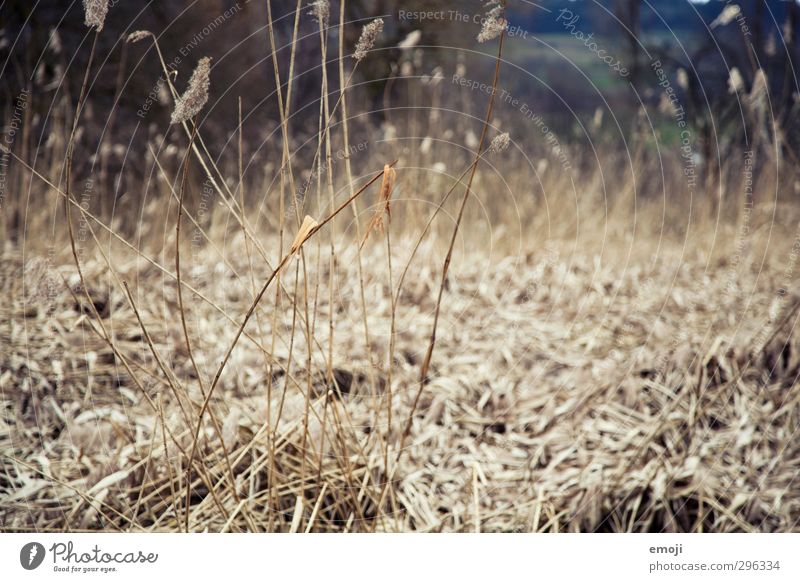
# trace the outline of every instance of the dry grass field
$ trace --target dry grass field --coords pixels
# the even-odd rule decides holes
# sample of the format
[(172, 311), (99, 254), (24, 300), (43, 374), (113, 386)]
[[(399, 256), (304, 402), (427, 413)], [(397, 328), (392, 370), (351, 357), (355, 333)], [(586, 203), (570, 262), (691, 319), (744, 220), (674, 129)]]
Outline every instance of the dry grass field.
[[(175, 277), (140, 258), (115, 260), (113, 273), (99, 257), (85, 261), (84, 272), (100, 321), (79, 291), (74, 265), (45, 265), (41, 257), (3, 256), (3, 294), (12, 301), (3, 306), (2, 405), (3, 486), (14, 492), (3, 501), (2, 524), (12, 530), (126, 530), (200, 531), (792, 531), (799, 520), (796, 374), (800, 371), (794, 294), (780, 295), (786, 261), (762, 261), (757, 247), (737, 266), (728, 259), (646, 240), (626, 257), (625, 248), (605, 248), (606, 256), (554, 242), (525, 252), (491, 257), (474, 250), (454, 263), (442, 312), (437, 357), (417, 406), (418, 372), (434, 310), (436, 251), (433, 244), (421, 248), (396, 307), (394, 361), (389, 375), (392, 300), (384, 278), (386, 255), (372, 245), (363, 254), (371, 349), (365, 349), (354, 244), (339, 253), (335, 275), (334, 389), (325, 381), (329, 279), (310, 249), (308, 277), (319, 282), (310, 311), (315, 332), (310, 351), (303, 335), (305, 312), (292, 309), (290, 294), (280, 299), (281, 311), (264, 308), (231, 358), (202, 427), (187, 518), (183, 495), (193, 423), (203, 399), (176, 317), (179, 310)], [(241, 236), (227, 243), (224, 262), (209, 252), (193, 268), (197, 284), (184, 306), (199, 370), (210, 376), (234, 336), (237, 322), (252, 301), (251, 271), (258, 282), (269, 273), (266, 267), (250, 269)], [(413, 248), (402, 240), (393, 247), (393, 263), (403, 265)], [(403, 456), (396, 456), (405, 421), (412, 418)], [(115, 279), (129, 283), (136, 311)], [(287, 285), (300, 260), (286, 269)]]

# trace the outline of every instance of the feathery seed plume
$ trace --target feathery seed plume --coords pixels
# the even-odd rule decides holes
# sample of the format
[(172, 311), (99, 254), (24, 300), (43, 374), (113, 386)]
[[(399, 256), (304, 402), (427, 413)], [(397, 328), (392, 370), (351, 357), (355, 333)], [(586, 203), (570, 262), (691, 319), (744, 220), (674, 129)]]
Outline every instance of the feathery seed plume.
[[(501, 4), (496, 4), (488, 11), (482, 24), (482, 28), (477, 38), (478, 42), (482, 43), (490, 41), (500, 36), (503, 31), (508, 27), (508, 23), (504, 16), (504, 10)], [(490, 5), (495, 3), (493, 1)]]
[(326, 26), (330, 15), (330, 6), (328, 0), (317, 0), (309, 4), (310, 12), (308, 13), (317, 19), (321, 26)]
[(363, 27), (361, 35), (356, 45), (356, 48), (353, 57), (356, 61), (361, 61), (373, 47), (377, 38), (382, 32), (384, 25), (383, 19), (378, 18)]
[(508, 147), (510, 143), (510, 137), (508, 132), (500, 134), (493, 139), (488, 150), (492, 153), (499, 153), (505, 151)]
[(189, 81), (188, 87), (185, 93), (178, 97), (171, 119), (171, 124), (175, 124), (184, 122), (190, 119), (199, 113), (205, 105), (208, 99), (210, 66), (210, 57), (205, 57), (200, 59)]
[(740, 15), (741, 11), (740, 7), (735, 4), (731, 5), (726, 5), (719, 15), (714, 20), (710, 25), (710, 28), (715, 28), (719, 26), (724, 26), (730, 23)]
[(126, 39), (126, 42), (131, 43), (136, 43), (144, 39), (152, 34), (150, 31), (144, 30), (138, 30), (130, 33)]
[(677, 82), (680, 87), (685, 90), (688, 90), (689, 84), (689, 76), (687, 71), (683, 68), (679, 68), (677, 71)]
[(729, 94), (736, 94), (742, 91), (745, 87), (745, 83), (743, 78), (737, 67), (733, 67), (730, 71), (728, 82)]
[(397, 46), (399, 49), (406, 50), (412, 48), (418, 44), (421, 38), (422, 34), (421, 30), (414, 30), (405, 37)]
[(98, 33), (102, 31), (109, 6), (108, 0), (83, 0), (85, 15), (85, 25), (90, 28), (95, 27)]

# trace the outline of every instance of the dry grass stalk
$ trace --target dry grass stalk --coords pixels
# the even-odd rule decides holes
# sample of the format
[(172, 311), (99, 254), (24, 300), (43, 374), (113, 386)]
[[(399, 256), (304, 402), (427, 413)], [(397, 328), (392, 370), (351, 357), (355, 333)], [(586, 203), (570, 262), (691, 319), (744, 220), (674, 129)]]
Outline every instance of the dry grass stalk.
[[(429, 380), (428, 373), (436, 342), (436, 334), (441, 304), (452, 255), (459, 229), (477, 170), (478, 164), (483, 152), (484, 145), (494, 110), (496, 90), (498, 85), (505, 35), (505, 27), (499, 31), (500, 39), (497, 56), (495, 60), (495, 67), (492, 85), (492, 90), (487, 108), (480, 139), (470, 171), (469, 178), (461, 202), (450, 242), (443, 266), (434, 315), (434, 320), (427, 351), (422, 363), (420, 373), (420, 384), (415, 402), (418, 402), (422, 391)], [(400, 449), (397, 456), (402, 455), (403, 449), (402, 445), (409, 431), (412, 419), (410, 416), (402, 436)]]
[[(357, 255), (359, 289), (359, 297), (361, 305), (361, 315), (364, 337), (364, 347), (369, 355), (369, 381), (372, 394), (378, 394), (378, 382), (371, 350), (372, 342), (369, 321), (369, 310), (367, 304), (365, 278), (362, 253), (359, 244)], [(342, 132), (344, 151), (350, 152), (349, 114), (348, 110), (347, 93), (356, 70), (359, 64), (363, 58), (355, 58), (355, 65), (349, 75), (345, 75), (345, 35), (339, 34), (339, 84), (342, 89), (339, 100), (341, 106)], [(363, 30), (356, 48), (356, 53), (365, 55), (371, 48), (383, 28), (383, 19), (377, 19)], [(362, 240), (362, 229), (358, 204), (355, 199), (351, 205), (355, 225), (356, 243)], [(354, 183), (350, 155), (345, 155), (345, 179), (352, 194)], [(339, 24), (339, 30), (345, 30), (347, 4), (346, 0), (342, 0), (340, 3)]]
[[(296, 5), (289, 63), (287, 89), (285, 99), (283, 93), (277, 47), (272, 14), (272, 0), (266, 2), (269, 38), (281, 128), (281, 140), (282, 146), (280, 176), (278, 257), (284, 254), (284, 239), (287, 216), (285, 209), (285, 196), (287, 185), (291, 192), (295, 192), (295, 181), (290, 152), (291, 147), (289, 131), (289, 121), (291, 114), (293, 83), (302, 5), (302, 0), (297, 0)], [(269, 467), (268, 480), (269, 488), (268, 511), (268, 523), (271, 530), (273, 526), (274, 514), (272, 509), (275, 505), (274, 483), (276, 450), (277, 423), (274, 424), (269, 452)], [(272, 321), (271, 343), (273, 352), (277, 339), (276, 323), (281, 303), (280, 284), (276, 288)], [(293, 315), (289, 343), (287, 373), (291, 368), (293, 360), (297, 322)], [(267, 416), (272, 419), (273, 376), (271, 366), (267, 384)], [(309, 330), (308, 322), (310, 314), (307, 290), (304, 285), (302, 303), (305, 331)], [(300, 265), (295, 270), (293, 289), (293, 296), (298, 298), (300, 287)], [(293, 213), (299, 226), (300, 223), (300, 209), (298, 204), (292, 203)], [(304, 281), (307, 280), (307, 269), (305, 257), (301, 250), (301, 259)], [(278, 421), (280, 420), (285, 393), (284, 389), (278, 408)], [(297, 314), (298, 310), (293, 308), (293, 314)], [(280, 273), (277, 280), (281, 282)]]
[[(289, 260), (293, 255), (292, 251), (285, 255), (266, 280), (258, 293), (250, 305), (233, 339), (216, 371), (199, 412), (197, 422), (192, 433), (192, 443), (187, 465), (187, 479), (190, 479), (190, 474), (196, 455), (201, 430), (205, 414), (208, 410), (213, 396), (225, 369), (249, 322), (267, 290)], [(316, 226), (310, 226), (304, 234), (302, 226), (296, 238), (297, 248), (301, 248), (305, 241), (319, 231), (325, 225), (329, 223), (354, 200), (382, 176), (383, 171), (376, 175)], [(307, 418), (304, 424), (304, 445), (308, 430)], [(306, 462), (305, 453), (302, 457), (302, 470), (304, 473)], [(307, 397), (306, 404), (306, 416), (307, 416), (309, 402)], [(393, 167), (394, 163), (389, 165)]]

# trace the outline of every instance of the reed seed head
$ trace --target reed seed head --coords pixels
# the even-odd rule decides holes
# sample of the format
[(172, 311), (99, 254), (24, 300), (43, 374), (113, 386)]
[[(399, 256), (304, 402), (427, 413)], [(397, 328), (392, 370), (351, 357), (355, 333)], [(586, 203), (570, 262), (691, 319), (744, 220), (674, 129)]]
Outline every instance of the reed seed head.
[(740, 16), (741, 12), (739, 5), (735, 4), (727, 4), (710, 25), (710, 28), (716, 28), (720, 26), (725, 26)]
[(730, 71), (728, 82), (729, 94), (735, 94), (740, 93), (745, 87), (744, 79), (739, 71), (737, 67), (732, 67)]
[(210, 58), (205, 57), (200, 60), (191, 77), (186, 92), (177, 99), (171, 119), (171, 124), (183, 123), (195, 116), (200, 112), (207, 102), (210, 83), (209, 77), (210, 73)]
[(129, 34), (126, 39), (126, 42), (131, 43), (136, 43), (152, 35), (151, 31), (143, 30), (139, 30)]
[(509, 147), (510, 143), (510, 137), (508, 132), (500, 134), (493, 139), (488, 150), (492, 153), (499, 153), (505, 151)]
[(680, 87), (685, 90), (688, 90), (689, 86), (689, 76), (687, 71), (683, 68), (679, 68), (677, 71), (677, 82)]
[(407, 50), (412, 48), (418, 44), (422, 36), (422, 32), (419, 30), (414, 30), (405, 37), (405, 38), (396, 46), (402, 50)]
[(384, 167), (378, 205), (368, 225), (361, 244), (362, 248), (373, 230), (377, 230), (384, 231), (383, 215), (385, 213), (389, 222), (391, 222), (391, 200), (392, 194), (396, 181), (396, 171), (388, 163)]
[(109, 6), (108, 0), (83, 0), (85, 15), (85, 25), (90, 28), (94, 27), (98, 33), (102, 31)]
[(505, 17), (504, 9), (502, 5), (496, 2), (491, 2), (489, 5), (493, 6), (487, 13), (482, 25), (482, 29), (477, 38), (478, 42), (482, 43), (490, 41), (500, 36), (508, 27), (508, 23)]
[(361, 35), (356, 45), (356, 48), (353, 57), (358, 63), (365, 58), (370, 50), (374, 47), (376, 40), (381, 33), (384, 27), (384, 23), (383, 19), (377, 18), (363, 27)]
[(308, 5), (310, 9), (309, 13), (316, 18), (322, 27), (326, 26), (330, 15), (330, 6), (328, 0), (317, 0)]

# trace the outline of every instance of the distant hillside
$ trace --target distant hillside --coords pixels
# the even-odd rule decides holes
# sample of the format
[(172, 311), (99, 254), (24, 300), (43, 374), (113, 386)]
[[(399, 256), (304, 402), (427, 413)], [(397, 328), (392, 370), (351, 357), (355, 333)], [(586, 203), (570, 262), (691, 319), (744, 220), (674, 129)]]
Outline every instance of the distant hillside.
[[(527, 0), (510, 3), (510, 24), (519, 26), (530, 32), (541, 33), (564, 33), (564, 28), (556, 19), (556, 15), (563, 9), (569, 10), (583, 21), (592, 23), (599, 33), (604, 31), (611, 32), (614, 22), (609, 14), (616, 2), (598, 2), (594, 0), (538, 0), (534, 3)], [(719, 0), (712, 0), (706, 3), (694, 3), (687, 0), (650, 0), (641, 3), (641, 24), (643, 34), (659, 33), (670, 29), (677, 32), (701, 31), (720, 13), (726, 2)], [(779, 23), (784, 22), (787, 2), (783, 0), (745, 0), (738, 3), (746, 19), (751, 23), (756, 20), (757, 3), (761, 3), (763, 12), (762, 19), (765, 24), (773, 19)]]

